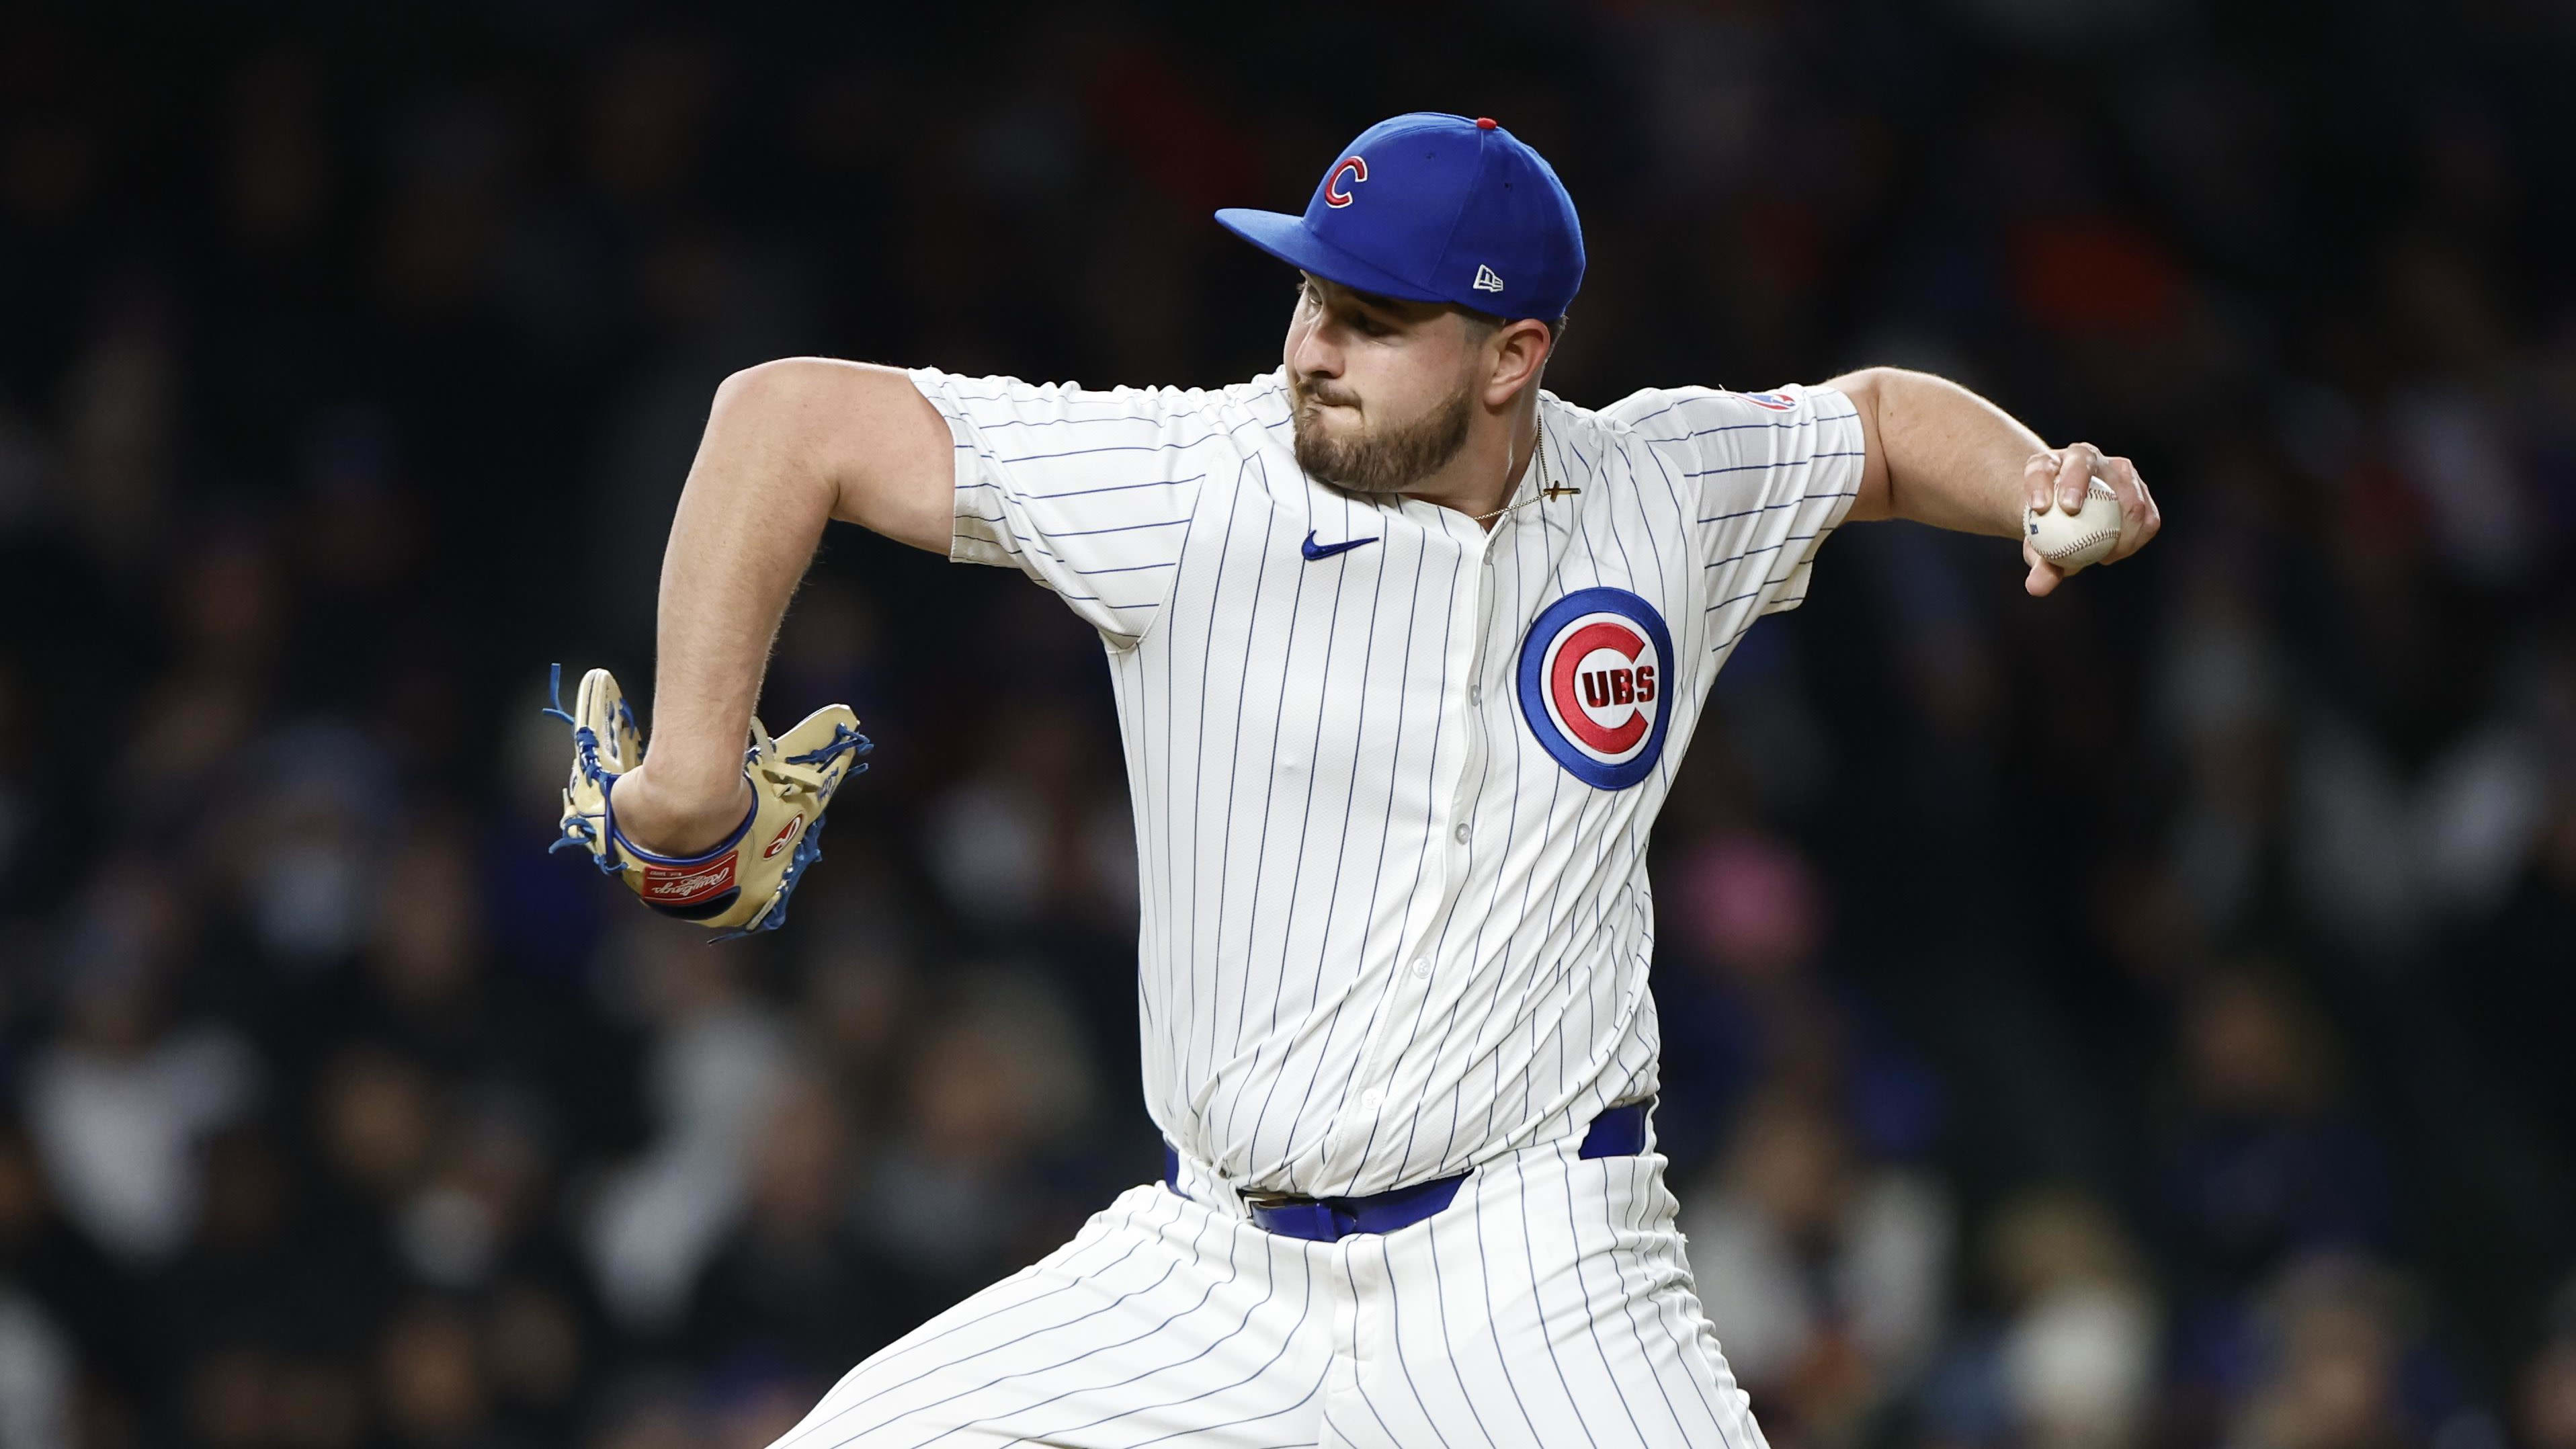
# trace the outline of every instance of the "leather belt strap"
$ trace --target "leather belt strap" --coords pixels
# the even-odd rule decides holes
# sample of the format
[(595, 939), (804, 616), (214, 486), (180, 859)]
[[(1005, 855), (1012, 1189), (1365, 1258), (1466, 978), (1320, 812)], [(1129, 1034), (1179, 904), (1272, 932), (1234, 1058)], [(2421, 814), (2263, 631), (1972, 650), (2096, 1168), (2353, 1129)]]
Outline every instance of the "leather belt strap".
[[(1333, 1242), (1354, 1234), (1389, 1234), (1445, 1211), (1470, 1173), (1459, 1174), (1361, 1197), (1312, 1198), (1295, 1195), (1243, 1194), (1253, 1223), (1271, 1233), (1313, 1242)], [(1643, 1154), (1652, 1099), (1610, 1108), (1595, 1118), (1577, 1152), (1584, 1159)], [(1182, 1194), (1177, 1149), (1165, 1143), (1165, 1181), (1172, 1191)]]

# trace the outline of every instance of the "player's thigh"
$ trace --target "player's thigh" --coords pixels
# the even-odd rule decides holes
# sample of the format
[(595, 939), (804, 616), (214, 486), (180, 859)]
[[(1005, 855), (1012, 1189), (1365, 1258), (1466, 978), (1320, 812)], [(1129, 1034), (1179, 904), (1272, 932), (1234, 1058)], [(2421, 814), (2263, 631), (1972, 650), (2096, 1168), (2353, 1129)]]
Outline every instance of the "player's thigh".
[(1079, 1446), (1134, 1446), (1160, 1442), (1256, 1446), (1312, 1441), (1328, 1347), (1321, 1329), (1330, 1312), (1310, 1251), (1217, 1215), (1156, 1185), (1129, 1190), (1062, 1250), (940, 1315), (853, 1369), (774, 1449), (909, 1449), (913, 1446), (993, 1446), (1021, 1442)]
[(1373, 1241), (1376, 1250), (1350, 1259), (1355, 1297), (1364, 1305), (1353, 1394), (1328, 1396), (1329, 1439), (1374, 1446), (1721, 1446), (1725, 1449), (1765, 1449), (1694, 1290), (1658, 1156), (1580, 1160), (1569, 1147), (1524, 1153), (1486, 1167), (1452, 1208), (1422, 1225)]

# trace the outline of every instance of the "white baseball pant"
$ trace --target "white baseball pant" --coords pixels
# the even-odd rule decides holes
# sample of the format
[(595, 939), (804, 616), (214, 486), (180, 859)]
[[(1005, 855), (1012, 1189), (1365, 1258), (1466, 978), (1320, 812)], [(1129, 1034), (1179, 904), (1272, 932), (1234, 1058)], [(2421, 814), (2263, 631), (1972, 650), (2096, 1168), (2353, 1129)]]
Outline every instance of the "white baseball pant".
[(1024, 1444), (1126, 1449), (1163, 1444), (1249, 1449), (1295, 1445), (1428, 1449), (1672, 1446), (1767, 1449), (1694, 1291), (1660, 1154), (1581, 1159), (1572, 1140), (1503, 1157), (1478, 1169), (1445, 1211), (1394, 1233), (1315, 1243), (1265, 1232), (1197, 1166), (1183, 1166), (1186, 1197), (1161, 1184), (1132, 1188), (1051, 1256), (957, 1305), (853, 1369), (774, 1449), (985, 1449)]

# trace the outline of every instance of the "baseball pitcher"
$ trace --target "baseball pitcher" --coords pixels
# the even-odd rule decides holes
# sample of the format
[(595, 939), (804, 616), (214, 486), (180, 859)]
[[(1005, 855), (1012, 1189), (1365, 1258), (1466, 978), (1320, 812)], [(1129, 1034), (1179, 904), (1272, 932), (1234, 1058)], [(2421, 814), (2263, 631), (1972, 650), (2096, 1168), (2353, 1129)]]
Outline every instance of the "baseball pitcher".
[[(1215, 220), (1301, 275), (1277, 371), (1230, 387), (1101, 390), (803, 358), (756, 366), (721, 385), (673, 527), (662, 578), (651, 753), (604, 672), (581, 687), (566, 835), (661, 910), (738, 930), (773, 926), (865, 741), (837, 705), (774, 740), (750, 720), (770, 640), (828, 521), (840, 519), (957, 560), (1020, 569), (1098, 630), (1115, 683), (1142, 877), (1139, 995), (1147, 1106), (1166, 1143), (1164, 1180), (1130, 1189), (1065, 1246), (854, 1367), (781, 1446), (1563, 1446), (1764, 1444), (1712, 1331), (1684, 1252), (1651, 1121), (1658, 1057), (1647, 839), (1719, 671), (1747, 628), (1803, 600), (1820, 543), (1844, 521), (1894, 518), (2023, 539), (2031, 594), (2150, 541), (2160, 515), (2132, 466), (2084, 442), (2053, 448), (1995, 406), (1941, 378), (1881, 368), (1756, 394), (1685, 385), (1586, 409), (1543, 390), (1543, 373), (1586, 268), (1575, 205), (1547, 162), (1493, 120), (1413, 113), (1373, 126), (1333, 159), (1301, 215), (1227, 209)], [(2078, 515), (2089, 498), (2108, 539), (2054, 551), (2034, 520)]]

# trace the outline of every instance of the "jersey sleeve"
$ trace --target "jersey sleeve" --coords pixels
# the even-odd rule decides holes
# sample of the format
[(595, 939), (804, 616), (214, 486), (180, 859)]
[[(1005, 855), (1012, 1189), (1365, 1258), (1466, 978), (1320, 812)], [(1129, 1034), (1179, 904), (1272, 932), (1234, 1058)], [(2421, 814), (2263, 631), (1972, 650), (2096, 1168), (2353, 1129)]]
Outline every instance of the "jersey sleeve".
[(1805, 597), (1814, 555), (1825, 537), (1843, 521), (1856, 497), (1864, 459), (1864, 442), (1855, 407), (1847, 396), (1832, 388), (1791, 386), (1775, 392), (1746, 394), (1699, 387), (1636, 393), (1607, 412), (1634, 428), (1692, 500), (1702, 563), (1704, 608), (1717, 615), (1737, 614), (1745, 625), (1761, 615), (1795, 608)]
[(1008, 377), (966, 377), (916, 368), (911, 379), (950, 426), (956, 461), (951, 560), (1016, 568), (1055, 592), (1115, 647), (1133, 647), (1170, 601), (1191, 521), (1207, 476), (1240, 463), (1221, 394), (1179, 389), (1088, 390), (1068, 384), (1032, 384)]

